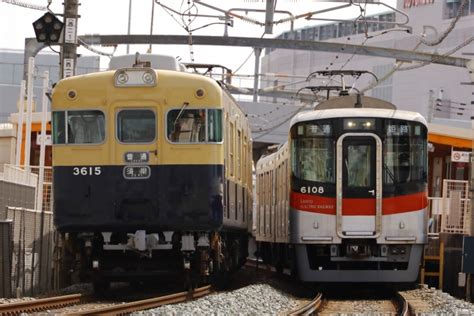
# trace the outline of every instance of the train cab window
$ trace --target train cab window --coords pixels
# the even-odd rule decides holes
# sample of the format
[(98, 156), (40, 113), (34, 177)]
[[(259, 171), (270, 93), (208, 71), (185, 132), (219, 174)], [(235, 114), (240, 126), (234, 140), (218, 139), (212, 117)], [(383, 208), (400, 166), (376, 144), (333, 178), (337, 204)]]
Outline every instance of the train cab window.
[(420, 124), (392, 120), (387, 123), (385, 130), (386, 133), (384, 142), (383, 163), (383, 178), (385, 184), (400, 184), (417, 181), (425, 181), (427, 176), (427, 155), (426, 128)]
[(176, 143), (192, 143), (215, 142), (222, 142), (222, 110), (190, 109), (186, 109), (182, 108), (169, 111), (167, 115), (167, 133), (169, 141)]
[(292, 129), (291, 134), (292, 140), (291, 144), (292, 154), (292, 172), (294, 176), (302, 180), (331, 183), (335, 183), (335, 149), (334, 140), (332, 137), (332, 128), (330, 124), (320, 123), (321, 124), (307, 123), (297, 125)]
[(93, 144), (102, 143), (105, 138), (105, 119), (104, 115), (101, 111), (93, 110), (87, 111), (57, 111), (53, 113), (53, 144)]
[(154, 111), (144, 109), (140, 110), (134, 110), (121, 110), (117, 116), (117, 137), (121, 143), (150, 143), (156, 138), (156, 120)]

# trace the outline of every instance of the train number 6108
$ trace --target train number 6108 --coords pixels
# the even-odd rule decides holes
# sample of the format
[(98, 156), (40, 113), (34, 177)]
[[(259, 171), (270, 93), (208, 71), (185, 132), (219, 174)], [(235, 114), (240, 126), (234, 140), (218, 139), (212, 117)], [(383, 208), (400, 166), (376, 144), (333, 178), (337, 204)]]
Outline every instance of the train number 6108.
[(320, 186), (303, 186), (300, 188), (300, 192), (304, 194), (307, 193), (312, 193), (317, 194), (315, 193), (322, 194), (324, 193), (324, 187)]
[(101, 167), (74, 167), (73, 170), (73, 175), (78, 176), (78, 175), (87, 176), (97, 176), (101, 174)]

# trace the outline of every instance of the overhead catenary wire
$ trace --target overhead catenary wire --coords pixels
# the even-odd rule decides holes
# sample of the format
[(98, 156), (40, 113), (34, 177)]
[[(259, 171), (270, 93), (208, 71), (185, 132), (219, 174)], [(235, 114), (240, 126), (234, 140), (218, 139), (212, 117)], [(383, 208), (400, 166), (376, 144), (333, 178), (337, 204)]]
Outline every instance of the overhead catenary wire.
[(35, 4), (24, 2), (16, 0), (1, 0), (1, 2), (18, 6), (30, 9), (42, 11), (46, 11), (48, 10), (47, 6), (43, 6)]
[(469, 0), (463, 0), (463, 1), (458, 9), (457, 15), (456, 16), (451, 22), (447, 29), (438, 38), (433, 41), (428, 41), (426, 40), (422, 37), (419, 39), (422, 43), (428, 46), (435, 46), (441, 43), (450, 33), (454, 28), (461, 16), (464, 9), (469, 2)]
[(112, 53), (108, 53), (100, 51), (90, 46), (90, 45), (79, 38), (78, 37), (78, 41), (83, 47), (92, 52), (99, 55), (111, 58), (113, 57), (116, 51), (117, 47), (117, 45), (114, 45), (114, 49)]
[(401, 68), (400, 68), (396, 71), (404, 71), (417, 69), (425, 66), (430, 64), (432, 62), (444, 57), (449, 56), (456, 52), (460, 49), (468, 45), (472, 42), (474, 41), (474, 37), (470, 37), (462, 43), (457, 46), (449, 51), (433, 58), (431, 62), (425, 62), (414, 65)]
[[(410, 70), (419, 68), (427, 65), (430, 63), (424, 63), (404, 68), (400, 68), (406, 61), (400, 61), (395, 64), (395, 66), (376, 82), (372, 82), (367, 86), (360, 91), (363, 93), (373, 88), (390, 77), (397, 71), (401, 69), (406, 70)], [(462, 15), (464, 7), (468, 0), (463, 0), (463, 2), (459, 8), (456, 16), (450, 25), (442, 35), (435, 41), (429, 44), (437, 43), (434, 45), (437, 45), (444, 41), (444, 40), (450, 33), (454, 28), (459, 19)], [(460, 45), (456, 46), (454, 50), (444, 55), (440, 55), (437, 59), (451, 54), (470, 43), (474, 40), (474, 37), (471, 37)], [(428, 45), (421, 37), (418, 42), (412, 50), (415, 51), (423, 44), (430, 46), (435, 46), (433, 45)]]

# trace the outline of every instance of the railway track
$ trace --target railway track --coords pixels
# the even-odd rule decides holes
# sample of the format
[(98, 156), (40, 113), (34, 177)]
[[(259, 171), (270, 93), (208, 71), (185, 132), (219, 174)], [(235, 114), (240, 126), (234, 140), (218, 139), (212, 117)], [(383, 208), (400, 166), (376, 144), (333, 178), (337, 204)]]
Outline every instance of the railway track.
[(398, 293), (397, 292), (393, 300), (398, 307), (399, 315), (402, 316), (410, 316), (413, 314), (411, 313), (412, 309), (409, 303), (405, 297)]
[(73, 294), (69, 295), (40, 299), (28, 301), (5, 304), (0, 304), (0, 315), (18, 315), (22, 313), (33, 313), (55, 308), (59, 308), (75, 304), (79, 304), (82, 298), (82, 294)]
[(322, 293), (318, 293), (313, 300), (307, 302), (301, 305), (297, 308), (289, 312), (288, 315), (293, 316), (301, 316), (312, 315), (317, 313), (321, 307), (323, 301), (322, 300), (323, 295)]
[[(81, 306), (81, 295), (78, 294), (37, 300), (25, 302), (0, 305), (0, 315), (18, 315), (22, 313), (34, 313), (47, 310), (55, 314), (68, 315), (124, 315), (129, 313), (153, 308), (169, 304), (184, 302), (202, 297), (212, 293), (212, 287), (209, 285), (199, 288), (197, 288), (190, 292), (186, 291), (163, 296), (120, 304), (117, 304), (105, 307), (98, 307), (93, 304), (88, 304), (89, 307)], [(77, 309), (69, 307), (68, 310), (53, 310), (61, 308), (72, 305), (77, 305)]]
[[(308, 301), (302, 304), (297, 308), (289, 312), (288, 315), (293, 316), (321, 315), (322, 316), (345, 314), (358, 315), (356, 314), (364, 315), (374, 313), (388, 315), (411, 316), (411, 309), (407, 300), (403, 296), (398, 293), (394, 294), (391, 299), (383, 300), (378, 299), (370, 300), (351, 300), (323, 299), (323, 293), (318, 293), (313, 300)], [(357, 305), (364, 305), (364, 310), (358, 310)]]
[(329, 299), (324, 302), (318, 312), (318, 315), (325, 316), (340, 314), (347, 314), (357, 315), (374, 314), (410, 316), (410, 309), (407, 301), (400, 295), (397, 293), (385, 298), (373, 298), (341, 300), (335, 299)]

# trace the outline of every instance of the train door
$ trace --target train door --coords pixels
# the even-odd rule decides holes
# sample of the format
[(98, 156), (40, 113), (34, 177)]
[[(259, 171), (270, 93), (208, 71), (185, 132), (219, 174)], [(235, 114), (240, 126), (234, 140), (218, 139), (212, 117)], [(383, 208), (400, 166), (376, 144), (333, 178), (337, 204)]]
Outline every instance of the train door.
[(128, 219), (131, 224), (135, 220), (141, 221), (145, 219), (151, 222), (158, 217), (158, 177), (160, 173), (158, 167), (159, 150), (158, 145), (158, 132), (161, 128), (158, 109), (154, 106), (130, 107), (125, 106), (115, 107), (115, 140), (113, 147), (118, 178), (115, 184), (115, 192), (119, 198), (116, 207), (115, 216), (120, 219)]
[[(158, 150), (157, 144), (158, 130), (158, 115), (157, 110), (153, 107), (145, 107), (141, 108), (118, 108), (115, 114), (116, 122), (115, 131), (116, 135), (115, 152), (118, 165), (119, 164), (148, 166), (157, 164)], [(130, 169), (129, 173), (125, 173), (125, 178), (135, 178), (146, 177), (149, 175), (142, 170), (141, 174), (137, 168), (135, 169)]]
[(376, 237), (380, 231), (382, 186), (381, 170), (382, 158), (381, 141), (377, 135), (368, 133), (348, 133), (341, 136), (338, 141), (337, 164), (338, 175), (337, 188), (337, 215), (338, 235), (343, 238)]

